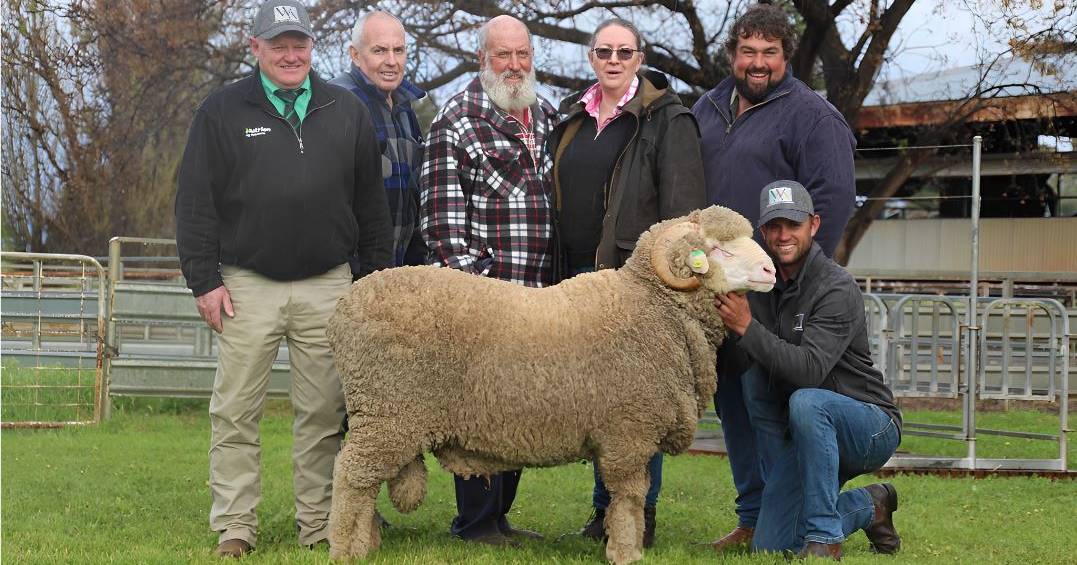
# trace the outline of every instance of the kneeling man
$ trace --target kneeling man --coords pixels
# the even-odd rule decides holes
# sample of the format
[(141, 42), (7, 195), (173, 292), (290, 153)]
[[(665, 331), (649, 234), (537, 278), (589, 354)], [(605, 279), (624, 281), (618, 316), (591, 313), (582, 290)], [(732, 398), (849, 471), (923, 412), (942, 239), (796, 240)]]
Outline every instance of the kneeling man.
[(897, 493), (891, 484), (876, 484), (840, 493), (841, 486), (853, 477), (877, 470), (892, 456), (900, 441), (901, 413), (870, 356), (862, 295), (852, 275), (825, 255), (813, 239), (821, 223), (806, 189), (796, 181), (775, 181), (761, 192), (759, 223), (765, 248), (778, 266), (778, 282), (769, 294), (752, 293), (751, 303), (741, 294), (720, 295), (716, 302), (719, 313), (753, 366), (743, 375), (747, 408), (755, 434), (766, 484), (752, 550), (798, 552), (802, 556), (823, 556), (840, 560), (843, 539), (862, 528), (877, 553), (895, 553), (901, 544), (891, 516), (897, 508)]

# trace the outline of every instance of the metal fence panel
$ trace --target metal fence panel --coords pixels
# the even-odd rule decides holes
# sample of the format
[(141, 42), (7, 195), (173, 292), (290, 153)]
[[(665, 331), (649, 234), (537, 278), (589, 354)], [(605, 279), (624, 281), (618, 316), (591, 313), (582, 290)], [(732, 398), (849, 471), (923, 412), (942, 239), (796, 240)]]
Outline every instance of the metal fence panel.
[(0, 252), (0, 297), (3, 303), (2, 337), (2, 376), (0, 380), (0, 419), (3, 427), (55, 427), (98, 422), (102, 416), (103, 386), (102, 362), (105, 336), (105, 273), (101, 265), (91, 257), (79, 255)]
[(907, 295), (898, 298), (891, 307), (888, 314), (887, 349), (884, 379), (895, 395), (915, 397), (921, 396), (955, 398), (959, 391), (959, 380), (961, 345), (959, 298), (952, 297)]
[[(118, 237), (110, 240), (108, 334), (108, 354), (105, 366), (109, 396), (147, 396), (210, 397), (216, 370), (216, 336), (199, 316), (193, 297), (179, 274), (178, 261), (172, 257), (170, 262), (156, 262), (152, 268), (138, 268), (132, 259), (123, 255), (123, 246), (140, 246), (143, 251), (175, 246), (174, 240)], [(287, 346), (283, 343), (272, 367), (268, 392), (270, 397), (284, 398), (290, 394), (290, 380)]]
[(992, 398), (1053, 401), (1058, 397), (1063, 375), (1068, 374), (1069, 361), (1068, 348), (1069, 321), (1065, 307), (1055, 300), (1043, 299), (1006, 298), (992, 301), (982, 309), (980, 348), (981, 361), (978, 366), (979, 397)]

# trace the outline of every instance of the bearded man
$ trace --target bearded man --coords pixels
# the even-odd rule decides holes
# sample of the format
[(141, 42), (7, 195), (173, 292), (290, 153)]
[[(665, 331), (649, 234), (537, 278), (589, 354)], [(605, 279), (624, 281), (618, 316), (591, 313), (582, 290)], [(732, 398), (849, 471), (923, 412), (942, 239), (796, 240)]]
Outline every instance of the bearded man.
[[(708, 202), (732, 208), (755, 224), (759, 216), (757, 188), (780, 178), (799, 182), (810, 195), (822, 223), (814, 237), (825, 257), (832, 257), (854, 207), (855, 187), (853, 156), (856, 141), (843, 116), (821, 96), (793, 75), (789, 62), (797, 43), (796, 31), (783, 10), (773, 5), (755, 4), (734, 22), (725, 44), (733, 74), (700, 98), (692, 109), (701, 130), (700, 144)], [(758, 387), (767, 380), (748, 376), (752, 362), (736, 347), (737, 336), (728, 338), (719, 353), (719, 386), (714, 402), (720, 418), (737, 495), (736, 508), (738, 523), (732, 532), (712, 544), (717, 552), (751, 545), (759, 515), (769, 462), (760, 460), (760, 454), (777, 452), (778, 448), (756, 444), (769, 442), (771, 436), (758, 434), (748, 406), (754, 405), (753, 397), (767, 392)]]
[[(481, 72), (464, 90), (451, 98), (433, 120), (425, 147), (425, 158), (420, 175), (421, 233), (431, 253), (431, 263), (538, 288), (552, 283), (552, 221), (550, 191), (551, 158), (542, 150), (556, 114), (552, 106), (536, 95), (531, 36), (525, 25), (511, 16), (497, 16), (479, 29), (478, 56)], [(498, 546), (517, 546), (519, 537), (540, 537), (536, 533), (511, 527), (506, 519), (517, 490), (521, 471), (511, 471), (489, 477), (455, 478), (458, 513), (451, 524), (451, 534), (464, 540)]]

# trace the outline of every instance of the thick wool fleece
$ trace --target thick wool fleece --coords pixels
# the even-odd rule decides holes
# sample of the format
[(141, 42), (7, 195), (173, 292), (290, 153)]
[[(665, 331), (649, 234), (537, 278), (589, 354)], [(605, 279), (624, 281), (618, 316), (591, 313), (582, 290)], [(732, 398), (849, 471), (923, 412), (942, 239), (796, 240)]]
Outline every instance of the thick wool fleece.
[(445, 268), (403, 267), (374, 273), (357, 282), (339, 303), (327, 331), (344, 386), (351, 432), (337, 462), (330, 536), (335, 557), (362, 556), (377, 547), (376, 526), (371, 526), (374, 499), (381, 482), (389, 481), (392, 503), (404, 512), (418, 506), (425, 490), (421, 454), (431, 450), (445, 469), (460, 475), (486, 475), (515, 468), (549, 466), (596, 457), (617, 506), (628, 506), (614, 513), (623, 527), (611, 528), (607, 557), (618, 563), (639, 559), (646, 461), (658, 450), (676, 455), (689, 447), (698, 419), (715, 389), (715, 349), (726, 333), (713, 305), (714, 294), (730, 290), (719, 267), (710, 269), (698, 291), (680, 292), (665, 286), (651, 268), (650, 252), (657, 233), (688, 220), (702, 228), (669, 246), (672, 268), (687, 277), (686, 253), (714, 242), (752, 234), (744, 218), (724, 208), (713, 207), (684, 218), (662, 222), (643, 234), (625, 268), (581, 275), (552, 287), (530, 288)]

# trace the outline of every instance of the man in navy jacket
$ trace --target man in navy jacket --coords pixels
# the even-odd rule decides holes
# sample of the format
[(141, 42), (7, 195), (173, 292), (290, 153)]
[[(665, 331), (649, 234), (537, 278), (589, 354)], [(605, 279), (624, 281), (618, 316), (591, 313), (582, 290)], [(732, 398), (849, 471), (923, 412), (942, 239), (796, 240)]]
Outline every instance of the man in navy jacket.
[[(701, 129), (701, 145), (708, 202), (732, 208), (755, 224), (759, 214), (758, 197), (760, 188), (777, 179), (793, 179), (808, 189), (822, 225), (815, 239), (827, 257), (832, 256), (854, 207), (855, 185), (853, 166), (854, 137), (842, 115), (826, 100), (792, 75), (788, 62), (796, 43), (796, 32), (781, 9), (768, 5), (755, 5), (735, 22), (725, 43), (733, 73), (701, 98), (692, 109)], [(747, 367), (743, 355), (736, 351), (734, 339), (729, 339), (719, 354), (719, 385), (714, 404), (721, 418), (737, 493), (738, 527), (714, 544), (716, 550), (750, 545), (759, 511), (764, 482), (744, 397), (741, 374)]]

